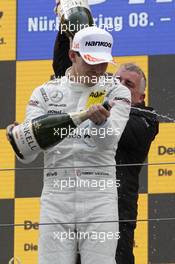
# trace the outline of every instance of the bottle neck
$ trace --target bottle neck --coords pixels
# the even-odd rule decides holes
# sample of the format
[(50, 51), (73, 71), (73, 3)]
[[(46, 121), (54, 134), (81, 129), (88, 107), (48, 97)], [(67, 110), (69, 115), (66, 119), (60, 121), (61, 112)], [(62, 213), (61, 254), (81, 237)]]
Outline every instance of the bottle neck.
[(85, 109), (84, 111), (78, 112), (74, 112), (69, 114), (71, 118), (76, 126), (80, 125), (82, 122), (88, 119), (88, 113)]
[(65, 15), (66, 18), (66, 14), (70, 12), (68, 11), (73, 8), (79, 7), (86, 8), (89, 10), (90, 10), (88, 3), (88, 1), (86, 0), (60, 0), (61, 10), (60, 9), (61, 15)]

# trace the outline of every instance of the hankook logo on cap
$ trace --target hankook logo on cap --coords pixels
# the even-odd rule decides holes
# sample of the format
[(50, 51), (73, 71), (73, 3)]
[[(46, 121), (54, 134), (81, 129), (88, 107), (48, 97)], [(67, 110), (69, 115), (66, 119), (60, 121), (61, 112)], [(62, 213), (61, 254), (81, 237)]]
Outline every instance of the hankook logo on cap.
[(60, 91), (53, 91), (49, 93), (49, 96), (52, 102), (58, 103), (59, 102), (63, 99), (63, 93)]
[(109, 48), (113, 45), (109, 42), (99, 41), (86, 41), (85, 46), (98, 46), (109, 47)]

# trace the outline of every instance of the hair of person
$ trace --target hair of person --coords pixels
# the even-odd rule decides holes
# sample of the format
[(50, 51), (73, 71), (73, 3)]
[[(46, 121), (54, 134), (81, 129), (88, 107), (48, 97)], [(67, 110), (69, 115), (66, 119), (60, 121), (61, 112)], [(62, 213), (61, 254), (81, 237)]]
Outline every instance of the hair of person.
[(135, 72), (141, 76), (142, 77), (140, 81), (140, 90), (144, 95), (146, 87), (146, 82), (147, 82), (145, 74), (141, 68), (137, 65), (134, 63), (123, 63), (125, 64), (121, 64), (120, 68), (124, 67), (123, 68), (128, 71)]

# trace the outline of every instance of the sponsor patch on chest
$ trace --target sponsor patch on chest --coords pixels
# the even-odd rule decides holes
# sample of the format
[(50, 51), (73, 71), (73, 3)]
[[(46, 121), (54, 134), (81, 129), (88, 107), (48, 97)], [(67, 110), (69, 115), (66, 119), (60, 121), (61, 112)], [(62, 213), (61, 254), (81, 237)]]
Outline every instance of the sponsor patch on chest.
[(93, 105), (98, 104), (102, 104), (104, 100), (106, 93), (106, 91), (104, 90), (100, 91), (95, 91), (91, 92), (87, 100), (86, 104), (86, 108), (88, 108)]

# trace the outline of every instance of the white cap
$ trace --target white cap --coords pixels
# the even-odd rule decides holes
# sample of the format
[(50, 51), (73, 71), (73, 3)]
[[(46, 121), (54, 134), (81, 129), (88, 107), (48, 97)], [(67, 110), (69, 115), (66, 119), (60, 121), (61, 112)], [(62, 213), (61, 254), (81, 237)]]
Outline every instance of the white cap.
[(84, 28), (76, 33), (73, 40), (72, 46), (72, 50), (79, 52), (84, 61), (88, 64), (94, 65), (97, 64), (108, 62), (114, 63), (111, 53), (112, 51), (113, 39), (112, 35), (105, 30), (99, 28), (95, 26), (91, 26), (93, 27), (88, 27)]

